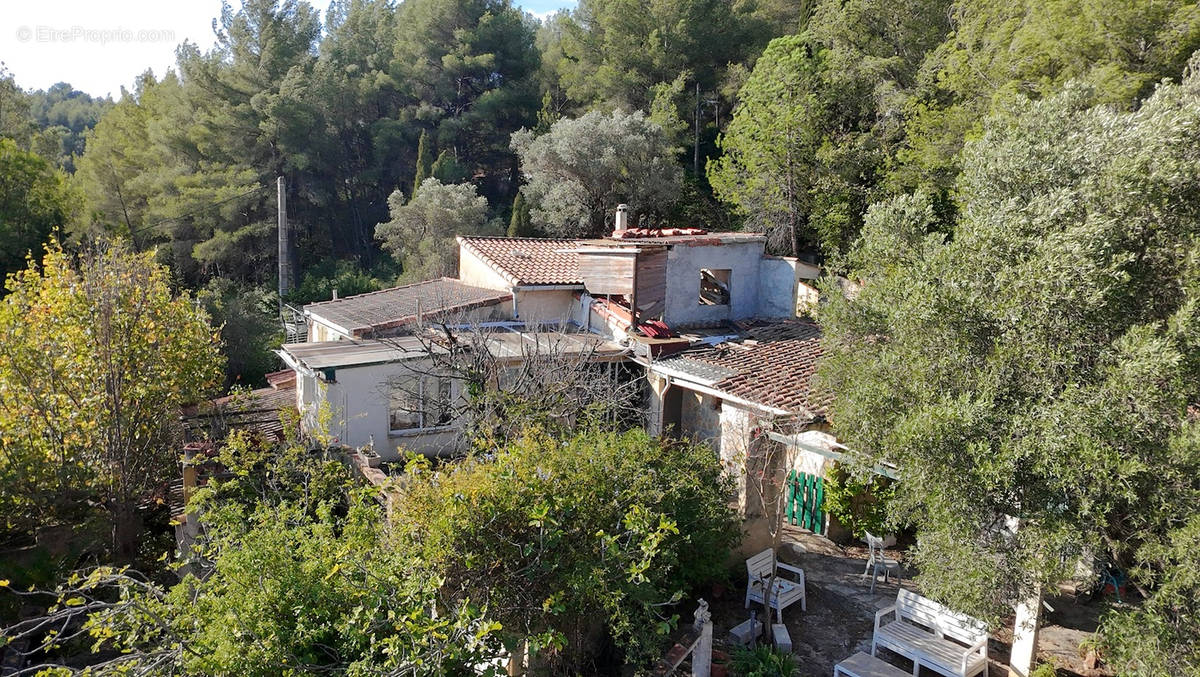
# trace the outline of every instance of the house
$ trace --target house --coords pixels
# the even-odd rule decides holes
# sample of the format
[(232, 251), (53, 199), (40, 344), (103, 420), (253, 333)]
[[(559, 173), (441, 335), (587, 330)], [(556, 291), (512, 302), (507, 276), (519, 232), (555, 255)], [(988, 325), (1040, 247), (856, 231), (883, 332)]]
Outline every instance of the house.
[[(431, 456), (447, 456), (462, 451), (459, 419), (465, 385), (462, 373), (446, 366), (448, 350), (434, 335), (409, 335), (378, 339), (347, 339), (285, 345), (278, 353), (297, 375), (296, 404), (302, 414), (302, 423), (308, 430), (321, 429), (338, 443), (355, 448), (370, 447), (386, 461), (398, 460), (407, 450)], [(560, 331), (544, 332), (526, 330), (519, 326), (502, 324), (481, 330), (471, 326), (464, 331), (480, 333), (473, 348), (486, 351), (498, 372), (522, 362), (540, 351), (597, 364), (624, 361), (627, 349), (593, 334)]]
[(687, 436), (710, 444), (731, 468), (767, 441), (796, 450), (796, 467), (818, 474), (835, 454), (825, 417), (827, 401), (812, 388), (820, 349), (820, 328), (801, 316), (817, 293), (811, 284), (820, 268), (797, 259), (767, 255), (765, 236), (751, 233), (711, 233), (698, 229), (647, 230), (619, 228), (610, 237), (591, 239), (459, 237), (459, 278), (447, 278), (305, 306), (310, 326), (308, 343), (286, 345), (278, 352), (297, 375), (297, 403), (308, 425), (315, 426), (320, 415), (328, 417), (329, 432), (345, 445), (370, 445), (382, 456), (393, 459), (406, 449), (433, 455), (452, 454), (461, 448), (453, 404), (462, 398), (457, 378), (434, 367), (444, 349), (427, 332), (431, 319), (469, 332), (481, 332), (486, 351), (518, 363), (543, 349), (552, 336), (575, 343), (574, 355), (635, 366), (645, 375), (648, 426), (652, 433)]
[[(659, 434), (675, 432), (712, 445), (730, 471), (743, 465), (753, 457), (768, 454), (767, 445), (788, 448), (789, 469), (820, 476), (834, 457), (824, 449), (834, 443), (826, 418), (829, 397), (815, 389), (813, 382), (821, 352), (819, 327), (812, 320), (797, 318), (781, 319), (756, 319), (734, 323), (735, 332), (661, 359), (643, 361), (650, 392), (648, 417), (650, 432)], [(745, 472), (739, 472), (739, 495), (744, 510), (750, 491)]]

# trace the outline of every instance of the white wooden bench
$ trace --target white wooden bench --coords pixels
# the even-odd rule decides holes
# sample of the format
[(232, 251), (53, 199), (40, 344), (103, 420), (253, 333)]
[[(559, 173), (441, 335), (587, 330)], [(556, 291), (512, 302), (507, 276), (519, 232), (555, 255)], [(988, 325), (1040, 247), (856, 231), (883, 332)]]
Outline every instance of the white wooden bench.
[[(876, 613), (871, 655), (875, 656), (879, 647), (887, 648), (914, 662), (913, 675), (917, 675), (921, 665), (943, 674), (956, 677), (970, 677), (987, 671), (987, 654), (988, 632), (986, 624), (907, 590), (901, 589), (898, 593), (896, 603)], [(893, 618), (886, 623), (882, 620), (889, 615)]]
[[(782, 610), (795, 602), (800, 601), (802, 610), (806, 610), (805, 578), (803, 570), (777, 561), (773, 550), (769, 548), (746, 560), (748, 578), (745, 605), (748, 609), (753, 601), (762, 604), (766, 581), (773, 578), (771, 585), (770, 608), (775, 609), (777, 616), (777, 622), (782, 624)], [(793, 575), (792, 579), (785, 578), (782, 574), (783, 570)]]
[(834, 677), (909, 677), (908, 673), (903, 670), (861, 651), (835, 665), (833, 673)]

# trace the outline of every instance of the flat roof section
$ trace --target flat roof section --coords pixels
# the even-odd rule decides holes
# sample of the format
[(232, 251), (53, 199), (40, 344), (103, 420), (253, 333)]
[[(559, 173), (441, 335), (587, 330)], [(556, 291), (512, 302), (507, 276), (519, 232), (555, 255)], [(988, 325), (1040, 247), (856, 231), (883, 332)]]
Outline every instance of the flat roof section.
[(427, 356), (427, 342), (415, 337), (407, 336), (380, 340), (345, 340), (288, 344), (278, 351), (288, 365), (295, 364), (314, 371), (324, 369), (378, 364), (402, 361)]
[(488, 349), (493, 355), (502, 360), (510, 359), (518, 361), (529, 355), (546, 354), (567, 357), (584, 357), (593, 362), (618, 361), (623, 359), (628, 352), (623, 346), (593, 334), (562, 332), (498, 332), (489, 336), (487, 340)]
[[(288, 364), (314, 371), (375, 365), (421, 358), (427, 356), (431, 349), (445, 355), (446, 349), (437, 344), (438, 339), (429, 337), (404, 336), (377, 340), (345, 340), (286, 344), (278, 352)], [(618, 361), (623, 359), (629, 351), (620, 345), (596, 335), (570, 332), (527, 332), (512, 330), (487, 331), (484, 338), (488, 351), (501, 360), (518, 362), (530, 355), (557, 355), (565, 357), (584, 357), (591, 361)], [(471, 341), (465, 335), (463, 341)]]
[(511, 300), (511, 293), (469, 285), (452, 278), (441, 278), (433, 280), (306, 305), (304, 309), (305, 313), (350, 335), (361, 338), (375, 332), (393, 329), (429, 316), (502, 303)]

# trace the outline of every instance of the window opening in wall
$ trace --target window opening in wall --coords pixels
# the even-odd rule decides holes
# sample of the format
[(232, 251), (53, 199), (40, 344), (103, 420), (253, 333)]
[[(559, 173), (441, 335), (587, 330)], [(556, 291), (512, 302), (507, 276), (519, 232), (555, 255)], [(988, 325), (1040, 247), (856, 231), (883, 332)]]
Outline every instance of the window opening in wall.
[(452, 416), (451, 379), (430, 375), (425, 375), (401, 380), (392, 391), (389, 412), (389, 429), (395, 431), (442, 427), (450, 424)]
[(700, 285), (699, 304), (711, 306), (730, 305), (730, 269), (700, 269)]

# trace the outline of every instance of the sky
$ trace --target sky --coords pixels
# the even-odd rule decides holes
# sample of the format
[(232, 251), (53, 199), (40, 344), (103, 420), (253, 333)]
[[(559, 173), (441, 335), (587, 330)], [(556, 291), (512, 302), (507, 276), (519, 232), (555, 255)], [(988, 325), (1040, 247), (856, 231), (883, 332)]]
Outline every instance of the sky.
[[(174, 65), (175, 46), (188, 39), (206, 49), (214, 43), (212, 20), (220, 14), (221, 0), (122, 0), (118, 2), (103, 2), (96, 0), (22, 0), (4, 3), (4, 20), (0, 27), (0, 60), (14, 76), (18, 85), (26, 89), (45, 89), (58, 82), (65, 82), (92, 95), (119, 97), (122, 85), (130, 89), (137, 76), (148, 68), (160, 77)], [(546, 16), (563, 7), (573, 7), (576, 0), (518, 0), (513, 3), (538, 16)], [(323, 14), (328, 2), (316, 0), (313, 4)]]

